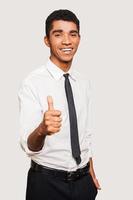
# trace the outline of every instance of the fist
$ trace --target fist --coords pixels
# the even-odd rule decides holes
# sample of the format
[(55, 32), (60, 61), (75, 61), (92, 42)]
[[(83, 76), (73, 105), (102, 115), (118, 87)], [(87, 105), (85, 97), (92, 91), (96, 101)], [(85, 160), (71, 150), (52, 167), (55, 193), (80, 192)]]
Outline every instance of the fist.
[(40, 128), (41, 132), (45, 135), (51, 135), (60, 131), (61, 125), (61, 120), (62, 122), (61, 116), (61, 112), (58, 110), (56, 110), (54, 109), (53, 100), (51, 96), (49, 96), (47, 97), (48, 109), (44, 114), (43, 120), (41, 124), (40, 123)]

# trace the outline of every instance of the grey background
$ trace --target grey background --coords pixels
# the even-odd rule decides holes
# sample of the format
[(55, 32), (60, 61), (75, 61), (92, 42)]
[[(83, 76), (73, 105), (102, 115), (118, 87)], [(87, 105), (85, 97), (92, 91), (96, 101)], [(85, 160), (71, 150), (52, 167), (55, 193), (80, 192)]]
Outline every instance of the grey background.
[(25, 200), (25, 194), (27, 171), (29, 167), (29, 159), (20, 148), (18, 141), (19, 136), (18, 129), (18, 106), (17, 91), (22, 80), (33, 70), (45, 62), (50, 51), (44, 46), (43, 41), (44, 32), (43, 28), (45, 19), (49, 13), (56, 9), (63, 8), (70, 9), (75, 12), (80, 19), (81, 23), (81, 43), (77, 54), (74, 61), (75, 65), (79, 71), (83, 73), (91, 80), (93, 88), (94, 106), (93, 118), (95, 130), (93, 139), (94, 143), (94, 163), (96, 173), (102, 188), (96, 200), (119, 200), (132, 199), (132, 183), (133, 175), (132, 171), (133, 167), (132, 150), (132, 138), (133, 127), (132, 123), (133, 115), (133, 82), (132, 78), (133, 74), (133, 15), (133, 6), (132, 1), (126, 0), (113, 0), (109, 1), (105, 0), (83, 1), (70, 0), (64, 1), (47, 1), (41, 0), (35, 1), (31, 0), (25, 1), (15, 0), (9, 1), (5, 0), (0, 2), (0, 122), (0, 137), (0, 198), (6, 200)]

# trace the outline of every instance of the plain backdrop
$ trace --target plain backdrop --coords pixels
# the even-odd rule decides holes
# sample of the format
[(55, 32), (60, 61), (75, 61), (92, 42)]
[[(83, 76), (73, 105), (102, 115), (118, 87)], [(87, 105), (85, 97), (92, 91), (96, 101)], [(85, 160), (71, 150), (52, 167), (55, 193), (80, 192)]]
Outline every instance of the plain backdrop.
[(93, 99), (94, 110), (93, 114), (94, 130), (93, 145), (95, 170), (102, 188), (97, 197), (97, 200), (126, 200), (133, 199), (132, 188), (133, 172), (132, 174), (133, 164), (132, 147), (133, 135), (133, 46), (133, 5), (132, 0), (94, 0), (92, 1), (88, 0), (84, 1), (70, 0), (64, 1), (60, 0), (56, 1), (50, 0), (49, 1), (41, 0), (36, 1), (32, 0), (15, 0), (9, 1), (5, 0), (0, 2), (0, 199), (5, 200), (25, 200), (25, 195), (27, 172), (29, 168), (30, 160), (21, 149), (19, 145), (18, 118), (18, 101), (17, 97), (18, 89), (22, 80), (33, 70), (45, 63), (49, 54), (49, 49), (43, 44), (44, 28), (44, 23), (46, 18), (53, 10), (63, 8), (69, 9), (76, 13), (80, 20), (81, 24), (81, 42), (77, 53), (74, 60), (74, 64), (78, 71), (85, 74), (91, 80), (94, 100)]

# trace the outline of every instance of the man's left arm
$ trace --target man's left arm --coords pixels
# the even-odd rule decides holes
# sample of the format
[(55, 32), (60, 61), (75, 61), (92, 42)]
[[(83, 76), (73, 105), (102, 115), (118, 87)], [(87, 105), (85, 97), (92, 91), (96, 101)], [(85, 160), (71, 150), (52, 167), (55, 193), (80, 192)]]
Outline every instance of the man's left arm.
[(93, 111), (92, 107), (93, 103), (92, 105), (92, 91), (90, 81), (89, 81), (87, 85), (87, 100), (88, 98), (87, 111), (88, 114), (87, 119), (87, 125), (86, 130), (88, 134), (87, 133), (87, 137), (89, 141), (88, 145), (89, 144), (90, 157), (89, 162), (90, 163), (89, 172), (92, 177), (92, 178), (97, 189), (101, 189), (100, 185), (96, 177), (96, 176), (93, 165), (93, 161), (92, 156), (93, 158), (92, 143), (92, 134), (93, 130), (92, 126), (93, 128), (92, 121), (93, 121), (92, 118), (92, 109)]

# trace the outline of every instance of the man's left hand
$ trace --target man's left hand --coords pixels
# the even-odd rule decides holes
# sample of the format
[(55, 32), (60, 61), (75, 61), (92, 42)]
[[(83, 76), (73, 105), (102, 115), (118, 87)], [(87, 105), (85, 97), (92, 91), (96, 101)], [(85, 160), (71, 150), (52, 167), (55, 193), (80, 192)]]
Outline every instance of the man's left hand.
[(93, 161), (91, 157), (90, 159), (89, 162), (90, 160), (90, 165), (89, 172), (97, 189), (100, 190), (101, 190), (101, 189), (98, 179), (96, 177), (93, 166)]
[[(95, 185), (98, 190), (101, 190), (101, 188), (99, 182), (97, 178), (94, 178), (92, 177), (93, 181)], [(92, 176), (92, 175), (91, 175)]]

